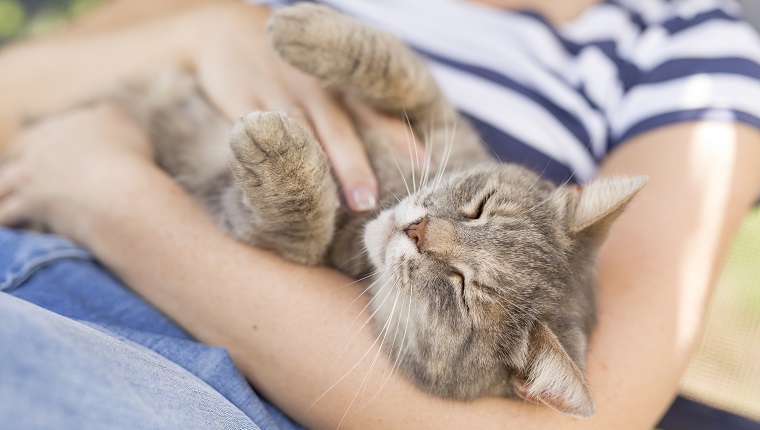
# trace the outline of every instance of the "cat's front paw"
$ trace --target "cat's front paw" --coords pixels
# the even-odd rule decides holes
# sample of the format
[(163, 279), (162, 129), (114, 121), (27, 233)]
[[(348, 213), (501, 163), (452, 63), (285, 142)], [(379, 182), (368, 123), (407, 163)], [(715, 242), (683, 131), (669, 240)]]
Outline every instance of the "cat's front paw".
[(300, 3), (296, 5), (283, 8), (274, 13), (266, 27), (272, 46), (285, 61), (307, 73), (328, 81), (350, 73), (358, 64), (360, 59), (351, 57), (350, 52), (354, 44), (349, 37), (358, 37), (357, 31), (364, 29), (359, 24), (348, 18), (325, 6), (307, 3)]
[(425, 63), (392, 34), (367, 25), (355, 19), (341, 14), (325, 6), (308, 3), (299, 3), (292, 6), (283, 7), (274, 13), (266, 27), (273, 48), (283, 60), (304, 72), (318, 78), (328, 86), (357, 95), (371, 106), (383, 111), (408, 114), (411, 118), (427, 116), (432, 105), (441, 100), (441, 94)]
[(235, 230), (244, 232), (242, 239), (253, 244), (271, 249), (296, 262), (308, 264), (319, 264), (331, 240), (334, 228), (334, 212), (338, 205), (336, 186), (332, 178), (327, 158), (320, 146), (306, 129), (282, 112), (252, 112), (241, 119), (231, 132), (230, 143), (233, 155), (231, 167), (234, 178), (242, 191), (246, 204), (254, 214), (249, 218), (250, 228)]
[(282, 175), (283, 171), (292, 170), (299, 164), (305, 163), (322, 165), (326, 162), (326, 158), (309, 133), (302, 126), (282, 112), (254, 111), (241, 118), (231, 131), (230, 144), (235, 160), (239, 163), (241, 168), (256, 171), (255, 177), (263, 184), (274, 185), (291, 179)]

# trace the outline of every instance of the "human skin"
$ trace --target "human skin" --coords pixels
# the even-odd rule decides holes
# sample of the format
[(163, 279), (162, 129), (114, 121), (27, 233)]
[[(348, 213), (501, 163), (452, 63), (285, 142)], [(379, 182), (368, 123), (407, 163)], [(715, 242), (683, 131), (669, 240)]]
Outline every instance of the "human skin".
[(760, 183), (760, 134), (752, 128), (729, 123), (702, 122), (673, 125), (636, 137), (615, 151), (603, 164), (599, 174), (650, 175), (651, 181), (613, 227), (601, 256), (599, 280), (599, 324), (592, 337), (586, 372), (596, 400), (597, 414), (592, 420), (574, 420), (543, 407), (505, 399), (490, 398), (467, 403), (442, 400), (419, 391), (396, 373), (385, 372), (386, 362), (368, 325), (351, 341), (354, 329), (369, 319), (360, 286), (333, 270), (295, 265), (265, 251), (244, 246), (225, 235), (193, 199), (148, 160), (149, 145), (124, 115), (110, 106), (76, 112), (42, 124), (18, 137), (16, 158), (0, 172), (0, 223), (27, 218), (41, 221), (83, 243), (132, 288), (205, 343), (227, 347), (240, 370), (260, 392), (308, 428), (384, 428), (651, 429), (672, 398), (697, 335), (714, 280), (732, 238)]
[[(331, 161), (348, 205), (355, 211), (371, 210), (377, 198), (377, 184), (362, 145), (341, 97), (324, 88), (320, 82), (288, 65), (273, 52), (264, 36), (264, 26), (271, 12), (266, 8), (234, 1), (202, 0), (157, 2), (150, 0), (122, 0), (110, 3), (63, 32), (46, 38), (21, 41), (0, 50), (0, 94), (4, 95), (0, 109), (0, 152), (25, 121), (80, 105), (103, 96), (127, 81), (153, 75), (169, 67), (195, 71), (202, 88), (216, 106), (232, 123), (253, 109), (287, 109), (289, 114), (316, 132)], [(363, 109), (360, 120), (382, 123), (394, 143), (406, 149), (407, 140), (402, 119), (390, 120)]]
[[(539, 406), (501, 399), (485, 399), (470, 403), (449, 402), (425, 395), (394, 373), (383, 386), (385, 362), (370, 330), (365, 328), (351, 343), (352, 327), (361, 327), (369, 316), (364, 309), (366, 296), (354, 301), (362, 289), (341, 275), (331, 270), (297, 266), (262, 250), (246, 247), (226, 237), (191, 198), (150, 162), (150, 149), (141, 133), (117, 109), (102, 107), (79, 111), (39, 125), (14, 138), (15, 156), (0, 169), (0, 224), (29, 219), (40, 221), (88, 246), (129, 285), (204, 342), (228, 348), (237, 364), (257, 389), (300, 422), (312, 428), (351, 428), (541, 428), (634, 429), (651, 428), (674, 394), (697, 333), (712, 286), (727, 247), (760, 182), (758, 133), (749, 127), (724, 123), (687, 123), (666, 127), (634, 138), (605, 159), (599, 174), (648, 174), (652, 180), (616, 224), (603, 251), (600, 267), (600, 322), (593, 335), (586, 370), (596, 399), (597, 413), (593, 420), (575, 421)], [(376, 356), (375, 370), (364, 379)]]

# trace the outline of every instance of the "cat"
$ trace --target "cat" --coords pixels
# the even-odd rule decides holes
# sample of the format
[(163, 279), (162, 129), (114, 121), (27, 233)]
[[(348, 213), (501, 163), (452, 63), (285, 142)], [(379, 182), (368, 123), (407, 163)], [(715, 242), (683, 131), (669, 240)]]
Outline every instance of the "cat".
[(520, 165), (497, 162), (489, 155), (473, 129), (442, 95), (424, 62), (395, 37), (320, 5), (302, 3), (276, 10), (266, 27), (271, 44), (282, 59), (333, 88), (353, 95), (380, 112), (408, 118), (410, 128), (427, 142), (426, 163), (414, 163), (396, 150), (382, 134), (363, 131), (362, 137), (380, 185), (379, 214), (353, 214), (342, 205), (327, 157), (311, 133), (283, 112), (252, 112), (241, 119), (230, 131), (224, 119), (204, 97), (191, 74), (175, 73), (131, 87), (114, 97), (149, 131), (160, 165), (201, 201), (232, 236), (248, 244), (273, 250), (290, 260), (304, 264), (332, 266), (355, 278), (368, 277), (373, 325), (395, 367), (421, 389), (442, 397), (464, 400), (485, 396), (517, 397), (544, 404), (566, 414), (585, 418), (594, 415), (594, 402), (583, 372), (588, 339), (595, 322), (596, 259), (610, 225), (647, 181), (647, 177), (599, 179), (585, 186), (556, 186)]

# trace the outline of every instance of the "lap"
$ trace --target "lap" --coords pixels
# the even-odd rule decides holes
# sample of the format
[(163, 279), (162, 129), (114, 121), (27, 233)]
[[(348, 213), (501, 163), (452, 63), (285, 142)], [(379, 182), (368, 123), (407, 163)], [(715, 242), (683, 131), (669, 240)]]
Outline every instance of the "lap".
[(85, 251), (62, 238), (0, 229), (0, 291), (0, 314), (6, 322), (0, 326), (0, 345), (14, 345), (10, 348), (0, 348), (0, 421), (14, 424), (13, 428), (261, 428), (285, 429), (296, 427), (276, 409), (258, 397), (235, 367), (225, 350), (196, 343), (180, 328), (128, 290)]

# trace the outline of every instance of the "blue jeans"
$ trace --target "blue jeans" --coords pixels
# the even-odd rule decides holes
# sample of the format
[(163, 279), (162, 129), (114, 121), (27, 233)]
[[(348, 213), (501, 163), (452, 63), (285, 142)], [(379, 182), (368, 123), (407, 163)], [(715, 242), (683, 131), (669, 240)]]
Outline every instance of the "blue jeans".
[(132, 293), (92, 258), (91, 254), (62, 238), (0, 228), (0, 384), (0, 428), (16, 429), (289, 429), (300, 428), (269, 403), (255, 393), (232, 362), (226, 350), (198, 343), (173, 322)]

